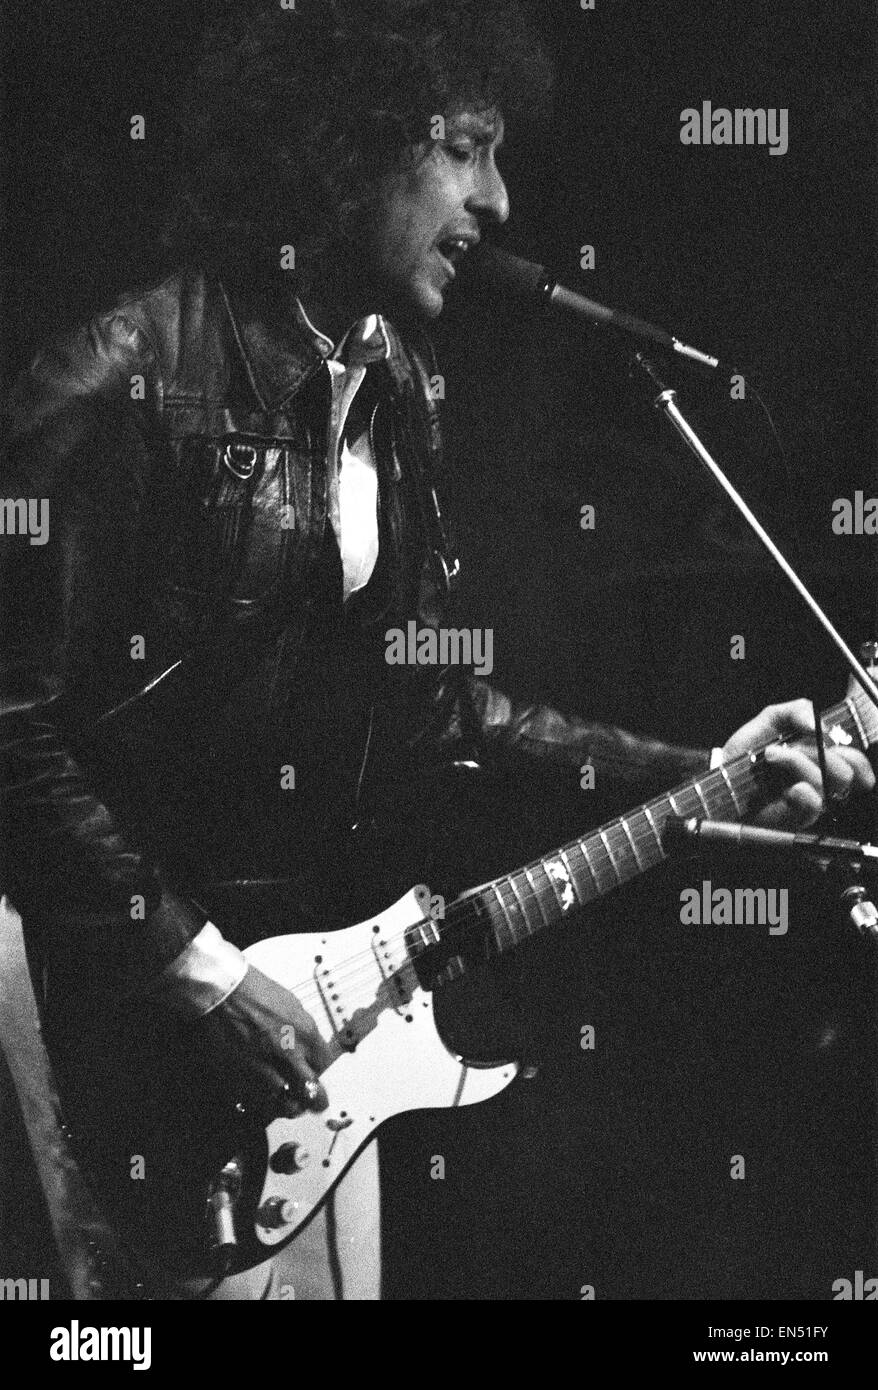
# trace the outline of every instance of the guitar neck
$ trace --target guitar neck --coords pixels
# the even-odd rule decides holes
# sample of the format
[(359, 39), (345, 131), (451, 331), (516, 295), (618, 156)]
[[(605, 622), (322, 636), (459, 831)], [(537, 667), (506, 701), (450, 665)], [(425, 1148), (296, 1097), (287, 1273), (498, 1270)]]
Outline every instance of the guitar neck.
[[(576, 907), (588, 905), (663, 862), (667, 857), (662, 841), (662, 831), (669, 818), (694, 816), (729, 821), (743, 819), (757, 799), (765, 749), (760, 748), (672, 790), (515, 871), (467, 893), (448, 907), (438, 934), (449, 947), (478, 922), (481, 931), (487, 922), (494, 953), (504, 953), (560, 922)], [(878, 712), (862, 691), (853, 690), (846, 700), (823, 716), (824, 736), (832, 746), (854, 746), (865, 751), (878, 741)]]

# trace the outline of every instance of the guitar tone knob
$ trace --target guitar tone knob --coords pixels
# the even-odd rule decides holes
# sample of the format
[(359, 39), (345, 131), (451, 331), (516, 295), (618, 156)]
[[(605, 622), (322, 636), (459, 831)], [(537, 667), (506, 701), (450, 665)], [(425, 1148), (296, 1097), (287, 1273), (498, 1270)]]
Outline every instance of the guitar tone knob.
[(270, 1197), (259, 1208), (257, 1215), (258, 1224), (265, 1229), (274, 1230), (293, 1223), (295, 1219), (296, 1205), (287, 1199), (279, 1197)]
[(270, 1159), (270, 1167), (273, 1172), (285, 1175), (292, 1175), (304, 1169), (310, 1161), (310, 1154), (295, 1142), (287, 1142), (280, 1145)]

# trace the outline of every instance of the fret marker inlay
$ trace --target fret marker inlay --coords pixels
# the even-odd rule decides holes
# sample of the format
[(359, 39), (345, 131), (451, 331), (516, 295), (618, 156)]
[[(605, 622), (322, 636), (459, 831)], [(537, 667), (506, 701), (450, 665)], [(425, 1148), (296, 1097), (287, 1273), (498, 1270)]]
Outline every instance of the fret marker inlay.
[(559, 861), (549, 861), (545, 863), (546, 871), (551, 880), (563, 887), (559, 899), (562, 911), (566, 911), (575, 906), (576, 898), (573, 883), (565, 864)]
[(570, 865), (566, 852), (562, 849), (560, 852), (560, 858), (568, 872), (569, 880), (572, 884), (577, 898), (581, 905), (586, 905), (583, 901)]

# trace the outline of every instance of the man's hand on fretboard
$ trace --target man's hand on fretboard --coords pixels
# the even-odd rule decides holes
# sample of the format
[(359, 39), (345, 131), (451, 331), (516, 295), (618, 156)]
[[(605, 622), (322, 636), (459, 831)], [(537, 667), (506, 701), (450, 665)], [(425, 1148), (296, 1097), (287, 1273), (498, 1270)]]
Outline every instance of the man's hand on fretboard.
[[(852, 747), (826, 745), (827, 788), (823, 787), (817, 755), (813, 705), (807, 700), (800, 700), (769, 706), (735, 733), (723, 747), (723, 761), (728, 762), (754, 749), (770, 744), (765, 750), (765, 783), (769, 798), (754, 816), (747, 818), (763, 826), (797, 829), (812, 825), (826, 809), (826, 803), (845, 801), (852, 794), (869, 792), (875, 788), (875, 777), (866, 756)], [(772, 742), (783, 737), (792, 739), (787, 743)]]

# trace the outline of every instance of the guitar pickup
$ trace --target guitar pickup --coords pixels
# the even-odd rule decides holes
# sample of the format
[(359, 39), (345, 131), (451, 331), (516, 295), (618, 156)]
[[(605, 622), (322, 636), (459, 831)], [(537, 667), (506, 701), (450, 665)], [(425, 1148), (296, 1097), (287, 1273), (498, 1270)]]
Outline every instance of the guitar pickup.
[(371, 949), (383, 981), (382, 992), (396, 1013), (401, 1015), (405, 1014), (412, 997), (412, 991), (409, 979), (409, 971), (404, 964), (401, 969), (398, 962), (394, 962), (388, 947), (388, 943), (375, 934), (371, 942)]

